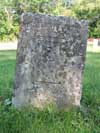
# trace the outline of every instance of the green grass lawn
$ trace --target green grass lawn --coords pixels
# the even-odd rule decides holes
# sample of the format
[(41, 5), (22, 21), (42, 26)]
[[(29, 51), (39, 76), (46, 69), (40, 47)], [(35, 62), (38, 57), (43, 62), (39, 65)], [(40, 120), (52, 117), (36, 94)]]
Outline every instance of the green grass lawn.
[(12, 94), (13, 82), (15, 66), (16, 52), (14, 51), (7, 51), (3, 52), (4, 51), (0, 52), (0, 133), (100, 133), (100, 53), (87, 53), (86, 63), (85, 68), (83, 80), (83, 93), (81, 102), (81, 106), (80, 108), (72, 109), (69, 111), (63, 112), (65, 111), (56, 111), (51, 107), (46, 108), (48, 109), (40, 110), (29, 107), (25, 107), (21, 109), (17, 109), (9, 105), (5, 102), (4, 103), (5, 99), (11, 99)]

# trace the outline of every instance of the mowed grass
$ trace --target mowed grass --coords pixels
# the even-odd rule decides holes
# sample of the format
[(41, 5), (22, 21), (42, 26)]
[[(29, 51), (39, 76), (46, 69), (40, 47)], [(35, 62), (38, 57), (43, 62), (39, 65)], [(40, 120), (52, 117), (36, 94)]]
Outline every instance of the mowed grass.
[(11, 101), (12, 94), (13, 82), (15, 67), (16, 52), (14, 51), (7, 51), (3, 52), (4, 51), (0, 52), (0, 133), (100, 133), (100, 53), (87, 53), (86, 62), (83, 79), (83, 93), (81, 103), (81, 107), (79, 108), (70, 109), (69, 111), (56, 111), (53, 107), (49, 107), (43, 110), (36, 109), (31, 107), (25, 107), (21, 109), (17, 109), (12, 106), (6, 101), (4, 100), (9, 98)]

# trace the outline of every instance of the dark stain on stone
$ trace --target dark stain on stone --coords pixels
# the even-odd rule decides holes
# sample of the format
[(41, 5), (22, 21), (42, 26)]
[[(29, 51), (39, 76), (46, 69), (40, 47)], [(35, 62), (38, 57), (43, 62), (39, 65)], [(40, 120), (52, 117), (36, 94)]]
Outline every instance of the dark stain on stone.
[(24, 63), (25, 57), (23, 56), (19, 56), (18, 61), (17, 59), (18, 64), (21, 64), (23, 61)]
[(75, 63), (76, 62), (72, 61), (72, 65), (75, 65)]
[(67, 74), (66, 72), (63, 72), (63, 79), (65, 79)]

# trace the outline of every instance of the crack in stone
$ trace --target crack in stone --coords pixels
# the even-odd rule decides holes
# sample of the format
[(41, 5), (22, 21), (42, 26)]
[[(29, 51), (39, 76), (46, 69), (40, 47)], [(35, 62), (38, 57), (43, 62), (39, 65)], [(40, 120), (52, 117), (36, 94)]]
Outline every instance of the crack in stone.
[(35, 81), (32, 83), (37, 82), (45, 83), (52, 84), (60, 84), (62, 83), (58, 83), (50, 81)]

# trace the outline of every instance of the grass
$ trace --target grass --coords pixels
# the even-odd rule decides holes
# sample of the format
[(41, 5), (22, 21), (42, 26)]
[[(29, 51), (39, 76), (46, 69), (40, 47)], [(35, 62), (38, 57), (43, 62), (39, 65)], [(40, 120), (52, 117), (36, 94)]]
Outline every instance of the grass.
[(72, 109), (69, 111), (63, 112), (65, 111), (55, 111), (53, 108), (49, 107), (43, 110), (36, 109), (31, 107), (25, 107), (21, 109), (17, 109), (10, 105), (5, 99), (11, 99), (12, 94), (13, 82), (13, 78), (14, 76), (16, 52), (14, 51), (7, 51), (3, 52), (4, 51), (0, 52), (0, 133), (100, 133), (100, 53), (94, 53), (88, 52), (87, 55), (85, 68), (83, 80), (83, 93), (81, 102), (81, 106), (80, 108)]

